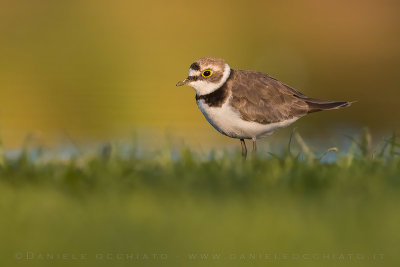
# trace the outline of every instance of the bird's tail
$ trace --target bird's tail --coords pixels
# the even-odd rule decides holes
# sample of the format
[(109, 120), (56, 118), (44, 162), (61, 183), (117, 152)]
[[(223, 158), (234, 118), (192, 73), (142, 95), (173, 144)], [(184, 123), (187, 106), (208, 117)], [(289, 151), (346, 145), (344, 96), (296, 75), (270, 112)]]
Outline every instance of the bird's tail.
[(339, 101), (330, 101), (315, 99), (309, 98), (305, 98), (307, 99), (304, 99), (308, 106), (309, 106), (308, 113), (311, 113), (325, 110), (338, 109), (350, 106), (350, 105), (355, 102)]

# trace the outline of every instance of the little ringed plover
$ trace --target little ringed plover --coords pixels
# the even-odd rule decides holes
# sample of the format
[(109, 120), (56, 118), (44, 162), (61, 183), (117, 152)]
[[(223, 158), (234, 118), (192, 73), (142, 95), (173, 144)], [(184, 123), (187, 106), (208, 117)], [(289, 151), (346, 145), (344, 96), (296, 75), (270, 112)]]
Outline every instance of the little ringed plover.
[(337, 109), (350, 106), (351, 102), (343, 101), (328, 101), (308, 97), (296, 90), (268, 75), (260, 72), (245, 70), (234, 70), (222, 59), (208, 57), (202, 58), (190, 65), (188, 78), (175, 84), (179, 86), (187, 84), (196, 90), (196, 101), (199, 108), (210, 124), (219, 132), (229, 137), (240, 139), (242, 147), (242, 154), (245, 159), (247, 150), (244, 139), (251, 139), (253, 143), (253, 152), (256, 152), (256, 140), (271, 134), (277, 129), (288, 126), (300, 118), (310, 113), (326, 110)]

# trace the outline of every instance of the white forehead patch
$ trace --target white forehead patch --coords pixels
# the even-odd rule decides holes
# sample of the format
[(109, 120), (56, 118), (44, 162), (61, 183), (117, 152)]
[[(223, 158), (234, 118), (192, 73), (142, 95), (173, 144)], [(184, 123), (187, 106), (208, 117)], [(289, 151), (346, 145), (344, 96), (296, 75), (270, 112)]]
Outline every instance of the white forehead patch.
[(189, 71), (189, 76), (199, 76), (201, 72), (197, 70), (194, 70), (190, 68)]
[[(204, 95), (211, 93), (221, 87), (227, 80), (230, 74), (231, 69), (230, 68), (228, 64), (225, 64), (223, 75), (220, 81), (217, 83), (210, 82), (206, 80), (202, 80), (194, 81), (190, 82), (188, 85), (195, 89), (197, 96)], [(196, 73), (192, 75), (191, 72), (192, 70), (189, 71), (189, 76), (196, 76)], [(200, 71), (196, 71), (199, 73), (197, 75), (200, 75)]]

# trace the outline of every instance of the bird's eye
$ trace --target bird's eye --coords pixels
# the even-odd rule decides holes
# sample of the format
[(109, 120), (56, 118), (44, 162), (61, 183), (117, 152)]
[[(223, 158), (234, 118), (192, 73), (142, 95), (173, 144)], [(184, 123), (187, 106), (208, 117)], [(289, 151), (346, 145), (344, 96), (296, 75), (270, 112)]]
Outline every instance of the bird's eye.
[(210, 70), (206, 70), (202, 72), (202, 76), (206, 78), (211, 76), (213, 72)]

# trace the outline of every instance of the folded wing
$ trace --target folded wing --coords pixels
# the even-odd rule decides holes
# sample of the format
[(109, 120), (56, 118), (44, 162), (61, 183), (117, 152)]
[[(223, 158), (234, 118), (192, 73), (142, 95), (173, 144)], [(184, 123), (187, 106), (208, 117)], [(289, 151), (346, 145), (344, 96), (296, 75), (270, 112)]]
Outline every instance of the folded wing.
[(349, 106), (350, 102), (338, 101), (328, 101), (311, 98), (309, 98), (296, 90), (263, 73), (251, 71), (238, 70), (234, 70), (230, 78), (232, 80), (231, 84), (232, 96), (231, 104), (239, 111), (242, 119), (265, 124), (273, 123), (301, 117), (309, 113), (314, 112), (331, 109), (336, 109)]

